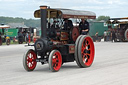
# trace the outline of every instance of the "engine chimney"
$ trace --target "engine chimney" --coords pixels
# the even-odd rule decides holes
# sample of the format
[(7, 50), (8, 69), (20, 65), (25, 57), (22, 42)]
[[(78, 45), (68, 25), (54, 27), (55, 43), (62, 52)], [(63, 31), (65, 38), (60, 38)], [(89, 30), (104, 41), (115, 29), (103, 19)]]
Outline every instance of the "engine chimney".
[(46, 31), (47, 19), (47, 6), (40, 6), (40, 11), (41, 23), (41, 38), (46, 38)]

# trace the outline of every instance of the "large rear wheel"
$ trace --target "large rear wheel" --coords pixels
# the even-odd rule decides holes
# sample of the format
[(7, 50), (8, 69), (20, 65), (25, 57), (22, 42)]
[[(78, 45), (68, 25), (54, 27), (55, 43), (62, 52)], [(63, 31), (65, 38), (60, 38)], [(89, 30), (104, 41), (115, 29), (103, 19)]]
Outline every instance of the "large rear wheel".
[(51, 71), (56, 72), (60, 70), (62, 63), (62, 58), (61, 54), (58, 50), (55, 50), (51, 51), (51, 52), (49, 56), (49, 67)]
[(95, 51), (94, 49), (94, 45), (93, 41), (90, 36), (84, 35), (83, 34), (79, 41), (77, 49), (78, 49), (77, 52), (77, 58), (79, 62), (80, 66), (78, 67), (87, 67), (91, 66), (92, 62), (93, 63)]
[(23, 57), (23, 65), (26, 71), (33, 71), (35, 69), (37, 62), (36, 63), (37, 56), (36, 52), (34, 50), (30, 49), (27, 51), (26, 51)]

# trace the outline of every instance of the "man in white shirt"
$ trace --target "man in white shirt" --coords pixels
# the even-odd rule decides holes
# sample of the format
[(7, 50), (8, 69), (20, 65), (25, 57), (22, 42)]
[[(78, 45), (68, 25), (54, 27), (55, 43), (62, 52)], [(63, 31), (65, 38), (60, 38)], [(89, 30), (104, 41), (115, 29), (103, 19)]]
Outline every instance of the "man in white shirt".
[(106, 41), (107, 35), (106, 29), (104, 32), (104, 41)]

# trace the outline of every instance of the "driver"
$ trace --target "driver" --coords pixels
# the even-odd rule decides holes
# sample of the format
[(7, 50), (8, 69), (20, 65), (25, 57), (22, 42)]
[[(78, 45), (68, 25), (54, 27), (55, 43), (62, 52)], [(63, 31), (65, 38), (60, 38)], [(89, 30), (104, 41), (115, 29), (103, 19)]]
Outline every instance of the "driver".
[(82, 18), (80, 24), (79, 22), (80, 34), (85, 35), (87, 35), (89, 31), (89, 22), (88, 24), (87, 20), (83, 19)]

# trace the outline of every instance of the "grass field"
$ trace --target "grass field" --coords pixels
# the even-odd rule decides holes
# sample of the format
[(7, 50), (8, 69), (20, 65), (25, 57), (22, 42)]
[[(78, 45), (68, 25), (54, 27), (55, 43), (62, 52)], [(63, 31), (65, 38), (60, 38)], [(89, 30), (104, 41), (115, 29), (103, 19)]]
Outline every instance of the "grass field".
[[(11, 40), (10, 44), (19, 44), (18, 41), (14, 42)], [(5, 42), (3, 43), (2, 44), (2, 45), (6, 45), (6, 42)], [(23, 42), (23, 44), (26, 44), (26, 42)]]

